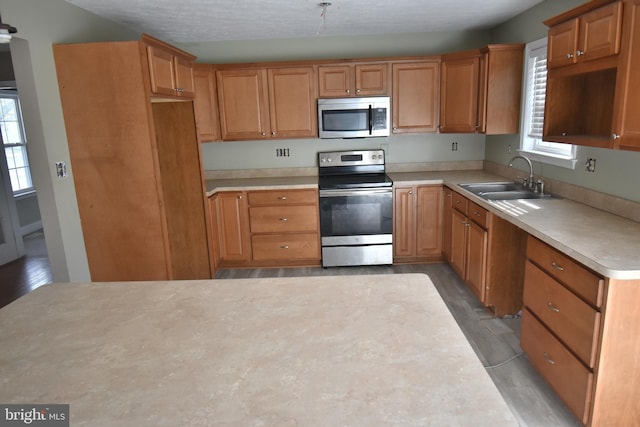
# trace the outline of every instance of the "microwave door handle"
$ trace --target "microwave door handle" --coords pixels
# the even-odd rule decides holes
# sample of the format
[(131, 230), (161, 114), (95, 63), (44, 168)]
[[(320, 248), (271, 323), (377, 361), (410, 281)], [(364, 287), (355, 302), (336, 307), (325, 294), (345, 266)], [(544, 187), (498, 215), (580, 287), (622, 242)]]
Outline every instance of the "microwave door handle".
[(373, 123), (372, 105), (370, 103), (369, 105), (368, 117), (369, 119), (369, 135), (372, 135)]

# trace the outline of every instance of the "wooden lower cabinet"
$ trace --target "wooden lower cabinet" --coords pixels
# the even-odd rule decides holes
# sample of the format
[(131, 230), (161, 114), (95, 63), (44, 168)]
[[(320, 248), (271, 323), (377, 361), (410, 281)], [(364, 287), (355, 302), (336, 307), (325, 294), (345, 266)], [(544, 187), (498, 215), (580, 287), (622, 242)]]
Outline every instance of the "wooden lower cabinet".
[(417, 262), (441, 259), (442, 255), (442, 227), (443, 193), (442, 185), (432, 186), (399, 186), (394, 189), (394, 262)]
[(454, 270), (465, 282), (478, 299), (495, 317), (518, 313), (522, 307), (522, 293), (524, 269), (523, 260), (525, 256), (526, 233), (510, 223), (494, 215), (474, 202), (448, 188), (451, 192), (450, 203), (450, 215), (444, 230), (445, 239), (448, 243), (448, 261)]
[(212, 241), (211, 245), (219, 250), (220, 255), (218, 264), (222, 267), (256, 267), (314, 265), (319, 265), (321, 258), (319, 228), (318, 195), (316, 189), (303, 189), (301, 190), (269, 190), (216, 193), (214, 201), (216, 218), (211, 217), (217, 226), (217, 241)]
[(564, 254), (529, 235), (524, 290), (524, 305), (521, 334), (521, 344), (532, 364), (583, 424), (590, 426), (611, 426), (636, 425), (640, 419), (640, 384), (635, 379), (640, 371), (640, 337), (635, 331), (635, 325), (640, 324), (640, 314), (637, 308), (640, 303), (640, 280), (623, 280), (603, 277)]

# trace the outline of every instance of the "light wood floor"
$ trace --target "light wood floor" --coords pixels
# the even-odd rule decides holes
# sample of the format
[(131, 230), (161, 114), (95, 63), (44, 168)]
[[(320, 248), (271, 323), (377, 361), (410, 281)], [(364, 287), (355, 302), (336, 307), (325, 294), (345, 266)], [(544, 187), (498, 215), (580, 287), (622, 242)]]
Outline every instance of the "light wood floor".
[(293, 277), (319, 275), (388, 274), (415, 273), (425, 273), (429, 276), (496, 385), (522, 427), (560, 427), (581, 425), (533, 368), (521, 348), (519, 342), (520, 318), (492, 318), (474, 296), (446, 263), (429, 264), (390, 266), (321, 268), (254, 269), (222, 270), (217, 272), (216, 278)]

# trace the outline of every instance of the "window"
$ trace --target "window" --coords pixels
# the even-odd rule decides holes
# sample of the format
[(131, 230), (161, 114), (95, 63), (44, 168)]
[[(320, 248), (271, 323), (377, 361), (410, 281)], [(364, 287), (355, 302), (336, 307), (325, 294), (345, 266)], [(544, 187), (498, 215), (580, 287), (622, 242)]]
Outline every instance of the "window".
[(574, 169), (576, 162), (576, 147), (570, 144), (547, 142), (542, 139), (543, 133), (544, 110), (546, 87), (546, 80), (547, 70), (546, 66), (547, 44), (547, 38), (527, 43), (525, 54), (525, 92), (523, 98), (521, 140), (520, 151), (533, 160), (554, 165)]
[(32, 182), (26, 147), (26, 142), (22, 120), (18, 95), (14, 92), (6, 91), (0, 91), (0, 132), (5, 152), (10, 179), (14, 196), (33, 191), (34, 189)]

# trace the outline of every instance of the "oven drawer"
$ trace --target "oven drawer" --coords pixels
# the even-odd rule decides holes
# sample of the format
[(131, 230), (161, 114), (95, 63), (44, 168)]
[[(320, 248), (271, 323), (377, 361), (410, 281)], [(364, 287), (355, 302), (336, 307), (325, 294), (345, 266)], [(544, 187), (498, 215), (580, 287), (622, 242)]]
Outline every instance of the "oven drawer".
[(248, 193), (248, 201), (251, 206), (261, 205), (276, 206), (296, 204), (317, 204), (318, 200), (318, 195), (316, 189), (304, 189), (302, 190), (270, 190), (252, 191)]
[(589, 367), (593, 368), (595, 363), (600, 319), (601, 314), (579, 298), (531, 262), (527, 261), (525, 268), (524, 305), (530, 310)]
[(586, 424), (588, 420), (589, 403), (591, 399), (594, 375), (559, 342), (528, 310), (524, 309), (522, 314), (521, 333), (522, 338), (521, 345), (523, 349), (527, 354), (531, 363), (551, 386), (579, 420)]
[(310, 259), (316, 260), (320, 258), (320, 250), (319, 239), (317, 233), (302, 233), (298, 234), (270, 235), (256, 235), (252, 236), (253, 259), (257, 261), (270, 260), (287, 260)]
[(530, 236), (527, 243), (527, 258), (529, 259), (550, 275), (559, 281), (594, 307), (600, 307), (602, 304), (604, 280), (577, 262), (539, 240)]
[(317, 232), (318, 228), (318, 214), (316, 206), (306, 205), (301, 206), (276, 206), (253, 207), (249, 208), (250, 222), (251, 233), (272, 233), (313, 231)]

